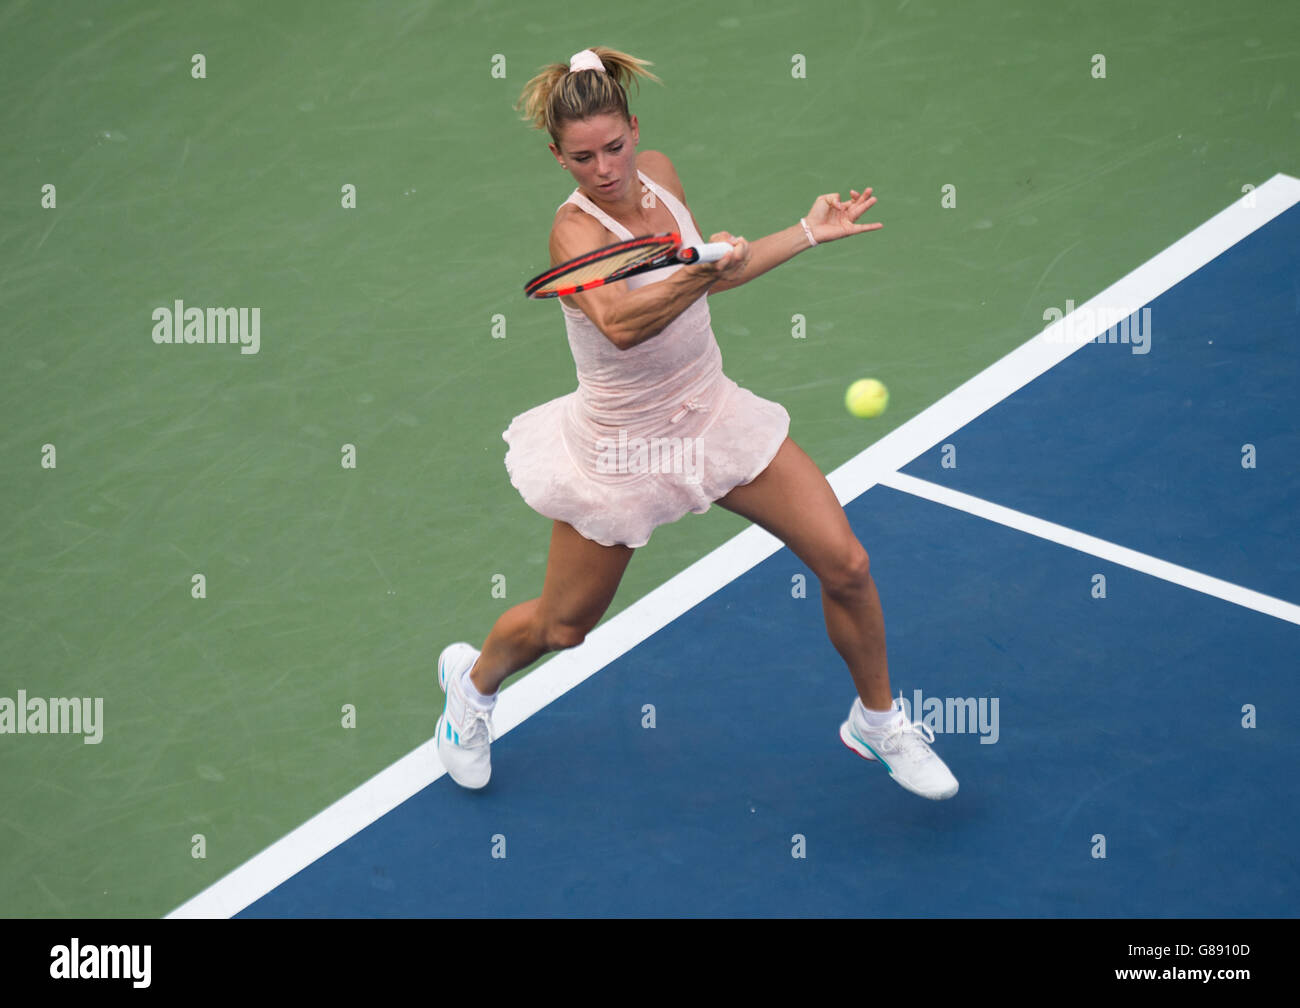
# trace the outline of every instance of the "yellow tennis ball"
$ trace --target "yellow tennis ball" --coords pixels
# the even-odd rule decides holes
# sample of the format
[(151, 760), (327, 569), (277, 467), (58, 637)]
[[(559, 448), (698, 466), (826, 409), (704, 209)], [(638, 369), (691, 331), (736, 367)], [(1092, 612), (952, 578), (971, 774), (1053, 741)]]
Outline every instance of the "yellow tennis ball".
[(880, 416), (884, 411), (888, 403), (889, 393), (884, 384), (875, 379), (861, 379), (851, 384), (848, 389), (845, 401), (848, 411), (853, 415), (860, 418), (870, 418)]

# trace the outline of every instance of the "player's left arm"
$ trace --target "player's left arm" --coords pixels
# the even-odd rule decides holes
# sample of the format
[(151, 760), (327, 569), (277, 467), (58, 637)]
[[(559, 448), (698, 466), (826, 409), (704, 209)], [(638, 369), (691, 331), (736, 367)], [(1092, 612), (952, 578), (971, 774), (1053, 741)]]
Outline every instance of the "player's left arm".
[[(819, 196), (804, 219), (816, 242), (820, 244), (883, 227), (882, 223), (857, 224), (858, 219), (877, 201), (870, 187), (861, 192), (850, 190), (852, 200), (842, 201), (838, 192)], [(707, 293), (712, 294), (738, 287), (788, 261), (801, 252), (811, 247), (803, 226), (797, 221), (789, 227), (749, 243), (749, 259), (740, 277), (715, 283)], [(681, 182), (668, 156), (652, 151), (654, 159), (648, 167), (652, 174), (657, 168), (664, 179), (662, 183), (687, 207)], [(704, 235), (688, 206), (688, 210), (699, 234)]]

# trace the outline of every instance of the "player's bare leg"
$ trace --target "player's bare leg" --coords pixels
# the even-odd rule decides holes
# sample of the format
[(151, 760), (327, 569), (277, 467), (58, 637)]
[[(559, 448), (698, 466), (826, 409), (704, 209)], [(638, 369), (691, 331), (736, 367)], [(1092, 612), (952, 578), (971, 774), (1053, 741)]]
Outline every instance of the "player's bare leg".
[(811, 569), (820, 581), (824, 616), (830, 640), (847, 665), (862, 703), (869, 709), (888, 710), (891, 703), (883, 613), (877, 589), (871, 574), (868, 554), (854, 534), (841, 505), (820, 469), (794, 441), (787, 438), (766, 470), (749, 484), (735, 488), (716, 503), (754, 522), (782, 540)]
[(553, 526), (547, 570), (541, 597), (514, 606), (500, 616), (487, 637), (470, 677), (478, 691), (485, 695), (494, 694), (509, 675), (524, 668), (548, 652), (577, 646), (601, 619), (613, 599), (634, 550), (625, 546), (604, 546), (583, 537), (570, 524), (556, 520)]
[(816, 464), (788, 437), (767, 469), (749, 484), (734, 489), (717, 503), (759, 524), (783, 540), (813, 571), (821, 582), (824, 614), (830, 639), (848, 666), (859, 696), (840, 728), (840, 738), (848, 748), (864, 758), (882, 764), (902, 787), (935, 800), (954, 796), (959, 784), (942, 760), (928, 748), (934, 737), (929, 727), (909, 721), (901, 703), (892, 702), (886, 655), (883, 614), (866, 552), (856, 538), (831, 487)]
[(491, 772), (492, 712), (500, 686), (511, 674), (524, 668), (547, 652), (577, 646), (604, 615), (634, 550), (621, 546), (605, 547), (584, 538), (567, 523), (554, 521), (547, 571), (541, 596), (513, 607), (499, 617), (480, 652), (462, 641), (444, 648), (438, 662), (438, 679), (447, 699), (435, 731), (438, 754), (451, 777), (462, 786), (476, 790), (487, 785)]

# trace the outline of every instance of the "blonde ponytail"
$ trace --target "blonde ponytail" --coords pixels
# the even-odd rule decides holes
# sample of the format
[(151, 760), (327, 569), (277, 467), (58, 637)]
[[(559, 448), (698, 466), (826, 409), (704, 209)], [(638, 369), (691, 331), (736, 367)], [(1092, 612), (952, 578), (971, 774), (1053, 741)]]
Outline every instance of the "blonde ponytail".
[(602, 114), (621, 114), (625, 120), (629, 118), (626, 86), (635, 81), (639, 92), (639, 78), (643, 77), (660, 83), (659, 78), (647, 69), (652, 63), (611, 48), (597, 46), (592, 49), (605, 67), (605, 71), (593, 70), (570, 71), (568, 63), (554, 63), (546, 66), (526, 84), (515, 109), (522, 112), (522, 120), (547, 131), (558, 146), (560, 130), (565, 122), (585, 119)]

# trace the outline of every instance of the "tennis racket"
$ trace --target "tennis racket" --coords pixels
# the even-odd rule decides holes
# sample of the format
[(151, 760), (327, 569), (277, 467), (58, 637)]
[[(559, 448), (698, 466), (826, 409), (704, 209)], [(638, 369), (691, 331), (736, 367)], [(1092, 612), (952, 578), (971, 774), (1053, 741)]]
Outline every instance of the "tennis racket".
[(683, 248), (679, 233), (673, 232), (640, 237), (603, 247), (552, 267), (527, 283), (524, 289), (529, 298), (562, 297), (596, 288), (628, 277), (673, 265), (717, 261), (733, 248), (728, 242), (718, 242)]

